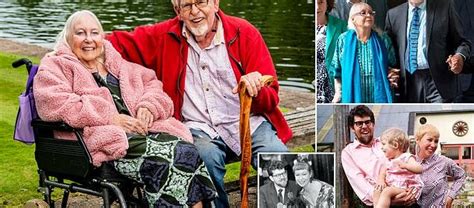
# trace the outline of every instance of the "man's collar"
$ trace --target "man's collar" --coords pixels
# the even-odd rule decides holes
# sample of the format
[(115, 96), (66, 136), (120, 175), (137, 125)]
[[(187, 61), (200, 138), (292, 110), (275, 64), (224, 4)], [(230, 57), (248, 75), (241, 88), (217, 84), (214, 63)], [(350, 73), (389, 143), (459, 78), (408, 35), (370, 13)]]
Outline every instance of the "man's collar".
[(354, 148), (363, 147), (370, 147), (372, 146), (379, 141), (379, 138), (373, 138), (371, 142), (372, 143), (366, 144), (361, 143), (358, 139), (355, 139), (354, 141)]
[(273, 182), (274, 187), (278, 194), (278, 190), (282, 189), (284, 192), (285, 188), (286, 187), (281, 187), (276, 184), (277, 183)]

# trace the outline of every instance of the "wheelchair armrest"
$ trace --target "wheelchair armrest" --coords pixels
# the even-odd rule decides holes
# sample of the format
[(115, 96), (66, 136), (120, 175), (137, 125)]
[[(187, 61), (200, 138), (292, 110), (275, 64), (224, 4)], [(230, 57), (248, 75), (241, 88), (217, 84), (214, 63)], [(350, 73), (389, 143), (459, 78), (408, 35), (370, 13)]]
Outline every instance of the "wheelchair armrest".
[(32, 124), (33, 127), (38, 128), (52, 130), (63, 131), (67, 131), (72, 132), (77, 131), (80, 129), (76, 129), (63, 122), (47, 122), (37, 118), (38, 119), (33, 119), (31, 124)]

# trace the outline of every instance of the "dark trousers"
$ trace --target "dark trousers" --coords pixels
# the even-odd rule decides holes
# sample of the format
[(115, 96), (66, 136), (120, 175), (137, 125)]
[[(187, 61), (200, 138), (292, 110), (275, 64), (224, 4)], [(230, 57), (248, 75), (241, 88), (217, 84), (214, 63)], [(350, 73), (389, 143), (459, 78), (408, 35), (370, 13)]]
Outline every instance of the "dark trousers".
[(406, 72), (407, 88), (407, 102), (412, 103), (436, 103), (451, 102), (451, 101), (443, 99), (440, 94), (436, 87), (434, 82), (431, 76), (429, 69), (420, 69), (411, 74)]

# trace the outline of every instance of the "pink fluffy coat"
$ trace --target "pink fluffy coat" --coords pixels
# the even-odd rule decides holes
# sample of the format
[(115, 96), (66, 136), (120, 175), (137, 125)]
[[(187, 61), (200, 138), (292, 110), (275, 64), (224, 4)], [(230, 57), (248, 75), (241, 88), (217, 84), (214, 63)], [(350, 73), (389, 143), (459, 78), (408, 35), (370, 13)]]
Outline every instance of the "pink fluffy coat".
[[(38, 113), (41, 119), (48, 121), (63, 121), (75, 128), (82, 128), (85, 142), (92, 156), (94, 165), (98, 166), (104, 161), (119, 159), (125, 156), (128, 144), (125, 132), (121, 127), (112, 125), (113, 117), (118, 113), (109, 90), (104, 87), (99, 87), (90, 72), (80, 62), (67, 45), (64, 44), (58, 48), (56, 55), (45, 56), (41, 61), (40, 67), (34, 81), (34, 94)], [(136, 118), (137, 108), (146, 107), (153, 115), (155, 120), (149, 132), (164, 132), (180, 137), (186, 141), (192, 142), (192, 137), (189, 131), (183, 124), (172, 117), (173, 111), (173, 104), (168, 95), (163, 92), (162, 84), (156, 77), (154, 71), (124, 60), (108, 41), (105, 41), (105, 64), (107, 71), (119, 79), (122, 97), (132, 116)], [(61, 138), (68, 139), (74, 138), (71, 134), (67, 135), (61, 132)]]

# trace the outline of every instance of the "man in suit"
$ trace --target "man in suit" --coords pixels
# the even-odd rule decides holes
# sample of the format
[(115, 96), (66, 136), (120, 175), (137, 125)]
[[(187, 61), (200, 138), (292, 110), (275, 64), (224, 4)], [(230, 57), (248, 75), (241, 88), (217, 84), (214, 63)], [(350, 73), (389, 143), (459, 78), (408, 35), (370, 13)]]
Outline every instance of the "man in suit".
[[(474, 15), (470, 15), (474, 13), (474, 1), (470, 0), (454, 0), (455, 9), (459, 15), (463, 30), (466, 38), (473, 43), (474, 39)], [(471, 55), (468, 62), (467, 61), (464, 65), (463, 73), (460, 78), (461, 83), (461, 87), (463, 91), (463, 95), (455, 102), (474, 102), (474, 76), (471, 75), (474, 73), (474, 58), (472, 58), (474, 55), (474, 50), (471, 50)]]
[(285, 164), (281, 161), (277, 160), (272, 160), (268, 169), (270, 182), (260, 187), (259, 194), (259, 208), (270, 208), (283, 207), (283, 205), (287, 205), (296, 198), (299, 192), (299, 188), (294, 181), (289, 181), (288, 178), (287, 172), (285, 168)]
[(398, 51), (397, 55), (399, 62), (401, 82), (399, 84), (399, 88), (401, 95), (399, 102), (437, 103), (446, 102), (453, 102), (456, 97), (461, 93), (459, 88), (458, 75), (461, 71), (466, 60), (469, 56), (470, 52), (471, 44), (464, 36), (459, 18), (454, 8), (453, 1), (449, 0), (407, 0), (409, 1), (392, 9), (387, 13), (385, 28), (395, 47)]

